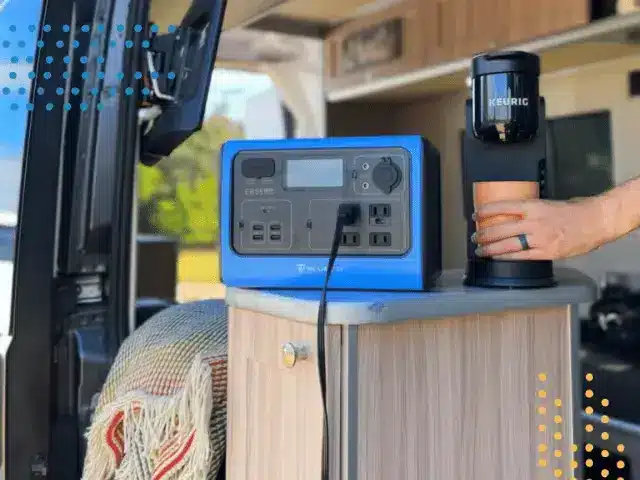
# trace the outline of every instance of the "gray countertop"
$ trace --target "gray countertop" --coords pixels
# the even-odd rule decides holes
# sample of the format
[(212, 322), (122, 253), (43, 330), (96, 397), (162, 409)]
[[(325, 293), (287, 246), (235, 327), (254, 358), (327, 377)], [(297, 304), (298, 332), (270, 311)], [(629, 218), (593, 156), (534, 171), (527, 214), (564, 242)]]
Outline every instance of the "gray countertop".
[[(591, 278), (575, 270), (555, 267), (557, 286), (552, 288), (536, 289), (490, 289), (463, 287), (462, 282), (463, 270), (444, 271), (436, 287), (428, 292), (382, 292), (328, 291), (327, 323), (347, 325), (389, 323), (412, 319), (424, 319), (513, 310), (531, 309), (591, 302), (596, 299), (597, 287)], [(227, 288), (226, 301), (229, 306), (245, 309), (302, 322), (316, 323), (320, 296), (320, 291), (300, 290), (262, 290)]]

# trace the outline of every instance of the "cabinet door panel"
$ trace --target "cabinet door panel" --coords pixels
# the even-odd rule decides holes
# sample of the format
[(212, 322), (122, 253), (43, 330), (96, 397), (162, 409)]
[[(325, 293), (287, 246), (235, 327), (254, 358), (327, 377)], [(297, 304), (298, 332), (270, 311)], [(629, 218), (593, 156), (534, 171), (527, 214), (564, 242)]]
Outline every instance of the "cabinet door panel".
[[(287, 320), (253, 312), (231, 308), (229, 327), (228, 417), (227, 450), (227, 477), (236, 480), (270, 480), (320, 478), (323, 428), (323, 411), (317, 372), (316, 326)], [(327, 356), (328, 408), (330, 417), (331, 479), (339, 479), (340, 449), (339, 424), (340, 412), (340, 327), (330, 327), (327, 336)], [(309, 358), (298, 360), (292, 368), (287, 368), (283, 362), (282, 346), (288, 342), (309, 347)]]

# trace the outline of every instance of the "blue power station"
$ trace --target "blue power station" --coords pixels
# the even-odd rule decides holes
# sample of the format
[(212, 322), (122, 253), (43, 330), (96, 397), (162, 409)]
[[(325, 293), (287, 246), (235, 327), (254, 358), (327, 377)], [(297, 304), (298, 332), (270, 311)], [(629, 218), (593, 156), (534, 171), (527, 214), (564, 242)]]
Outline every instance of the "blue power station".
[(309, 139), (229, 141), (223, 145), (221, 158), (220, 255), (222, 281), (228, 286), (246, 288), (322, 289), (324, 285), (339, 212), (346, 209), (351, 215), (335, 242), (337, 253), (328, 285), (329, 289), (422, 291), (431, 287), (441, 271), (441, 223), (440, 156), (436, 148), (420, 136), (382, 136)]

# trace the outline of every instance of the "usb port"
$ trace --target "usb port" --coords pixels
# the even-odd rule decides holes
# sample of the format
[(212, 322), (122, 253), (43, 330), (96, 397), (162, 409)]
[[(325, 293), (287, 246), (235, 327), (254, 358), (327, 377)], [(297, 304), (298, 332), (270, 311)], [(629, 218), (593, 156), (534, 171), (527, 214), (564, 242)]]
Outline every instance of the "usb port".
[(263, 231), (264, 229), (264, 225), (259, 223), (252, 225), (252, 230), (255, 231)]
[(271, 224), (270, 227), (270, 231), (275, 231), (279, 232), (281, 229), (281, 225), (279, 224)]
[(281, 241), (281, 235), (279, 234), (271, 234), (270, 236), (270, 240), (272, 241), (279, 242)]
[(264, 235), (256, 234), (257, 235), (253, 235), (252, 238), (254, 242), (260, 242), (264, 241)]

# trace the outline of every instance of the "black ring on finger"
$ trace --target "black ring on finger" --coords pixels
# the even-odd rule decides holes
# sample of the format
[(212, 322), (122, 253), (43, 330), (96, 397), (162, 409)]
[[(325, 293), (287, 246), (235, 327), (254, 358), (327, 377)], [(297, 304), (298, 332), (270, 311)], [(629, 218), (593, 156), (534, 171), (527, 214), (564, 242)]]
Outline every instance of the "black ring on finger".
[(521, 244), (523, 252), (530, 249), (530, 246), (527, 240), (527, 238), (526, 234), (521, 234), (517, 236)]

